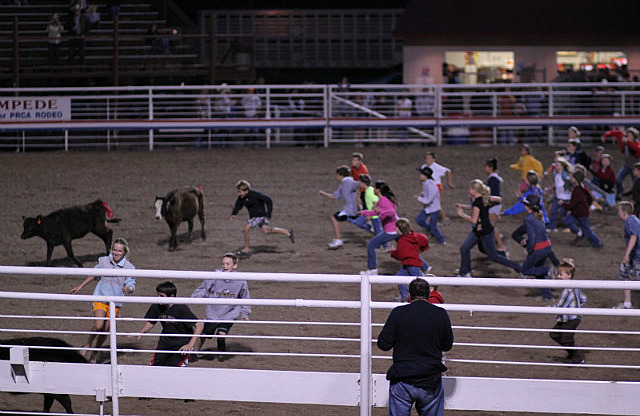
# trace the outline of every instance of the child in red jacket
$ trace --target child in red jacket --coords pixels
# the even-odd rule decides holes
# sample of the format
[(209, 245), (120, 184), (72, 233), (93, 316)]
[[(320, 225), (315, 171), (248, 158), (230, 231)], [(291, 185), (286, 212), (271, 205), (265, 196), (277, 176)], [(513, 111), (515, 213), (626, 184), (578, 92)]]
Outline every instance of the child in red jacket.
[(585, 236), (592, 246), (597, 248), (602, 247), (602, 243), (597, 236), (592, 230), (590, 226), (589, 219), (590, 206), (592, 202), (592, 197), (588, 189), (582, 184), (584, 180), (585, 176), (584, 170), (576, 168), (571, 178), (574, 187), (572, 191), (570, 201), (561, 205), (570, 213), (562, 221), (564, 225), (577, 235), (574, 241), (576, 243)]
[[(403, 276), (422, 276), (430, 271), (431, 268), (426, 261), (422, 258), (421, 253), (429, 248), (429, 240), (425, 234), (415, 232), (411, 229), (411, 225), (409, 220), (405, 218), (399, 218), (396, 222), (396, 229), (400, 235), (397, 241), (397, 248), (391, 252), (391, 257), (401, 261), (402, 266), (396, 275)], [(409, 293), (407, 285), (398, 285), (400, 296), (399, 300), (403, 302), (407, 301)]]

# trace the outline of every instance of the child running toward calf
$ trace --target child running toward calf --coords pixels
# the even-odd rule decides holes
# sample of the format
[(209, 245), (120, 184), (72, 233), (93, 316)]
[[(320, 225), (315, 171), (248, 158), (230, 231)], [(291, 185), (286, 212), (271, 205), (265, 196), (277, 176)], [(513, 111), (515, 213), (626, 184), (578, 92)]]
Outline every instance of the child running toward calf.
[(256, 190), (252, 190), (248, 181), (244, 180), (240, 180), (236, 185), (238, 198), (232, 211), (230, 219), (234, 219), (243, 206), (249, 211), (249, 219), (243, 228), (244, 238), (244, 247), (235, 254), (242, 258), (246, 258), (250, 256), (250, 233), (251, 229), (257, 227), (261, 229), (264, 234), (269, 234), (274, 233), (284, 235), (290, 239), (292, 243), (295, 243), (293, 228), (287, 229), (269, 226), (273, 208), (273, 202), (270, 196)]

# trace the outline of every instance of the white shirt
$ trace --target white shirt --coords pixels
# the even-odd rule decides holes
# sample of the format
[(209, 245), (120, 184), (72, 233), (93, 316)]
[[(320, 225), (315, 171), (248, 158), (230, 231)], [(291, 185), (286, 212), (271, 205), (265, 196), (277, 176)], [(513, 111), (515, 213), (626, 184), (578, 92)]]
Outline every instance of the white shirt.
[(441, 185), (441, 178), (445, 176), (447, 173), (451, 171), (450, 169), (439, 164), (435, 162), (430, 166), (424, 163), (421, 167), (421, 168), (428, 167), (432, 170), (432, 177), (435, 182), (437, 185)]

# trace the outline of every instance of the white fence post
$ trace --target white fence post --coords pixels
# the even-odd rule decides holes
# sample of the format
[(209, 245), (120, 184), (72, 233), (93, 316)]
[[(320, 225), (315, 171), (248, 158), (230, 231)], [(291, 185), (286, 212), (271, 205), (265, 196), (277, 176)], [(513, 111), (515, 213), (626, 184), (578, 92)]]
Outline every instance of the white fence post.
[(332, 133), (331, 129), (330, 120), (332, 115), (331, 108), (331, 88), (326, 84), (323, 88), (324, 92), (324, 98), (325, 96), (324, 103), (323, 114), (326, 121), (326, 125), (324, 129), (324, 147), (328, 148), (329, 144), (329, 140)]
[(372, 374), (372, 366), (371, 361), (372, 347), (371, 324), (371, 286), (368, 272), (361, 273), (361, 294), (360, 317), (361, 317), (360, 328), (360, 416), (371, 416), (372, 390), (371, 386)]
[[(154, 114), (153, 101), (153, 89), (149, 87), (148, 94), (148, 105), (149, 117), (148, 115), (149, 120), (153, 120), (154, 119), (153, 112)], [(148, 131), (149, 141), (149, 150), (152, 151), (154, 147), (154, 142), (153, 129), (149, 129)]]
[(119, 402), (120, 384), (118, 366), (117, 358), (116, 313), (116, 307), (114, 301), (109, 301), (109, 317), (110, 329), (109, 333), (110, 341), (111, 376), (112, 392), (112, 414), (115, 416), (119, 416)]

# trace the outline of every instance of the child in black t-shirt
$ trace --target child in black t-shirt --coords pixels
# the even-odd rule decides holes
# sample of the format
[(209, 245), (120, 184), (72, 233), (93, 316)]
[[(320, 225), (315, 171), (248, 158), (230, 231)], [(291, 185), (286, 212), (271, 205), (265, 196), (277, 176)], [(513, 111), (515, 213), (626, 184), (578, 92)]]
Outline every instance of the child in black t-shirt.
[[(184, 337), (159, 337), (156, 351), (181, 351), (182, 353), (155, 352), (150, 365), (157, 366), (174, 366), (183, 367), (188, 364), (189, 354), (193, 349), (196, 342), (203, 329), (203, 325), (193, 313), (188, 305), (178, 304), (152, 304), (144, 316), (148, 321), (140, 331), (142, 333), (147, 333), (153, 328), (158, 319), (162, 319), (162, 334), (184, 334)], [(158, 297), (176, 297), (177, 289), (173, 282), (167, 281), (157, 285), (156, 290)], [(189, 323), (182, 320), (190, 320)]]

